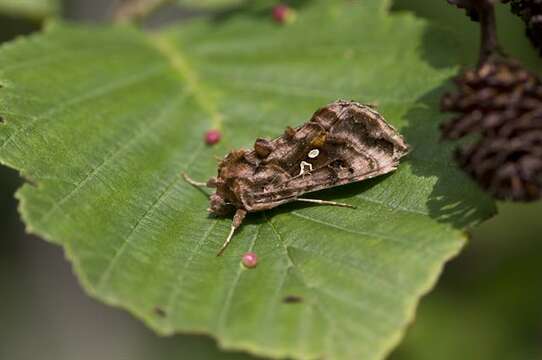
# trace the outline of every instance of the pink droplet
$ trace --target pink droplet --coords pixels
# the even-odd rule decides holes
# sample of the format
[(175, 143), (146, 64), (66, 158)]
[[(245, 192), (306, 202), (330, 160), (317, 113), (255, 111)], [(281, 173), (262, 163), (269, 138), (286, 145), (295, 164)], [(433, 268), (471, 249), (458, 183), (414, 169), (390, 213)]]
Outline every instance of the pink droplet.
[(221, 138), (221, 134), (219, 130), (213, 129), (206, 131), (204, 138), (206, 144), (209, 145), (213, 145), (219, 142)]
[(291, 10), (287, 5), (283, 4), (279, 4), (275, 6), (274, 5), (272, 12), (273, 19), (278, 23), (282, 24), (288, 21), (288, 17), (290, 14)]
[(242, 260), (243, 265), (248, 268), (253, 268), (257, 266), (258, 262), (258, 256), (253, 252), (248, 252), (243, 255)]

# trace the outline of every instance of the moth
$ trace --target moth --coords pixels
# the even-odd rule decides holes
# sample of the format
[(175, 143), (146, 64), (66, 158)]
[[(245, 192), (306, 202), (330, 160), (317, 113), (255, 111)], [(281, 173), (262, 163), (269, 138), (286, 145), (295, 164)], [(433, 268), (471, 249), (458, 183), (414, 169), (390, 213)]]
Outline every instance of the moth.
[(183, 175), (190, 184), (200, 187), (204, 186), (217, 189), (210, 197), (209, 212), (217, 216), (225, 216), (234, 213), (230, 231), (217, 256), (221, 256), (230, 242), (236, 230), (242, 223), (248, 213), (266, 210), (291, 202), (306, 202), (332, 206), (354, 207), (348, 204), (303, 197), (305, 194), (342, 185), (360, 181), (388, 173), (396, 169), (401, 158), (408, 153), (409, 147), (404, 139), (373, 107), (355, 102), (338, 100), (316, 111), (309, 121), (296, 128), (287, 127), (283, 135), (272, 140), (261, 138), (256, 139), (252, 150), (241, 149), (232, 151), (221, 160), (218, 166), (218, 175), (210, 179), (205, 183), (194, 181), (185, 174)]

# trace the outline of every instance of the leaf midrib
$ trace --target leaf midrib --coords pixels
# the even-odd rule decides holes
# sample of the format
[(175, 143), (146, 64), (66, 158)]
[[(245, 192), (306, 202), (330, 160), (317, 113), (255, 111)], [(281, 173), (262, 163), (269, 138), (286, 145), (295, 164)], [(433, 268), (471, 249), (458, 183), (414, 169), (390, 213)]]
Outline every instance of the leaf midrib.
[(156, 33), (147, 36), (148, 42), (154, 48), (168, 61), (173, 71), (179, 75), (184, 80), (189, 91), (193, 94), (194, 98), (203, 111), (205, 111), (210, 117), (213, 128), (220, 130), (222, 126), (223, 116), (217, 109), (216, 105), (211, 97), (207, 95), (209, 93), (204, 88), (197, 72), (191, 65), (188, 60), (180, 50), (180, 44), (174, 43), (167, 35)]

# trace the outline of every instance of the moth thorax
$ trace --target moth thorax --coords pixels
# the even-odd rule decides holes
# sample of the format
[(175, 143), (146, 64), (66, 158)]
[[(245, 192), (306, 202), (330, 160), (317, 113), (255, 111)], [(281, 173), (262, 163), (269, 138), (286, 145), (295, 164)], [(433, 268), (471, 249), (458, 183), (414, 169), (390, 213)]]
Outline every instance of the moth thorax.
[(296, 134), (296, 130), (289, 126), (288, 126), (285, 131), (284, 134), (285, 138), (289, 139), (293, 139), (294, 138)]

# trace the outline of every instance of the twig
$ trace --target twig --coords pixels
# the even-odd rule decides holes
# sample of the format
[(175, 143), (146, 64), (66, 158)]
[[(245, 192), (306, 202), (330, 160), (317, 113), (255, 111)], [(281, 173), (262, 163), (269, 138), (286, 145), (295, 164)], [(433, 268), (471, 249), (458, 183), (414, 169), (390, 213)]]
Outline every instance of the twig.
[(137, 21), (143, 18), (154, 11), (159, 7), (171, 1), (172, 0), (117, 0), (117, 4), (113, 13), (113, 21), (117, 23), (125, 23), (130, 22)]
[(473, 0), (480, 18), (481, 36), (480, 56), (479, 63), (483, 63), (484, 62), (494, 55), (500, 52), (497, 36), (495, 13), (494, 5), (491, 0)]
[(480, 22), (481, 34), (480, 54), (479, 59), (479, 65), (485, 62), (494, 55), (501, 53), (497, 38), (496, 21), (495, 17), (494, 0), (448, 0), (449, 3), (466, 10), (469, 16), (474, 20)]

